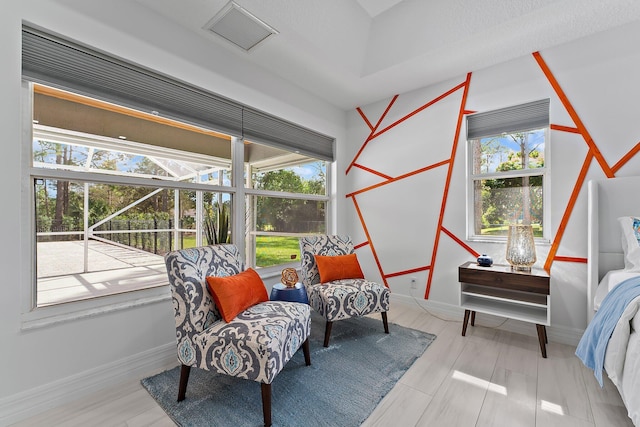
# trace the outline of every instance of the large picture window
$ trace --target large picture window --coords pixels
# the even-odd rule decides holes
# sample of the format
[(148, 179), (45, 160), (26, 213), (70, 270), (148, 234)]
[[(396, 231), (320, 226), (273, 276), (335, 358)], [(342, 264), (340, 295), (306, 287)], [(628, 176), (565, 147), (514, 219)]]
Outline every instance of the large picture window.
[[(25, 293), (25, 313), (33, 308), (117, 294), (167, 284), (162, 257), (167, 251), (199, 245), (233, 242), (246, 252), (245, 265), (262, 269), (263, 275), (279, 272), (283, 265), (298, 265), (297, 236), (327, 231), (329, 194), (327, 163), (333, 161), (333, 138), (217, 94), (68, 39), (25, 25), (22, 30), (22, 67), (25, 113), (24, 172), (32, 191), (28, 204), (32, 218), (34, 287)], [(129, 303), (124, 296), (110, 299), (125, 306)], [(144, 293), (153, 300), (161, 293), (151, 291)]]
[(545, 160), (548, 149), (548, 100), (480, 114), (468, 117), (469, 191), (468, 195), (469, 215), (469, 239), (501, 240), (506, 238), (509, 224), (532, 224), (536, 238), (546, 238), (545, 220), (548, 210), (545, 194), (547, 175)]
[[(215, 132), (40, 85), (30, 85), (33, 110), (30, 177), (33, 187), (33, 209), (35, 229), (36, 306), (41, 307), (167, 285), (163, 255), (174, 249), (230, 242), (242, 243), (247, 253), (246, 265), (261, 269), (299, 263), (298, 236), (326, 232), (327, 177), (326, 162), (294, 152), (250, 142), (239, 143), (245, 153), (237, 159), (231, 159), (233, 137)], [(237, 187), (232, 178), (234, 167), (245, 171), (244, 198), (234, 199)], [(235, 212), (244, 212), (245, 222), (239, 226), (241, 242), (233, 235)]]

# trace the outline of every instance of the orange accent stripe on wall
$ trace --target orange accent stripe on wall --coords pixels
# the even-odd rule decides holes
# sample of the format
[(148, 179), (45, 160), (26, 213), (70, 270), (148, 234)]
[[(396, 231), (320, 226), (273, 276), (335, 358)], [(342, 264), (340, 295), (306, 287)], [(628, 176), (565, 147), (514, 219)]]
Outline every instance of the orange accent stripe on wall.
[(549, 273), (563, 236), (568, 222), (583, 184), (591, 162), (594, 157), (593, 153), (589, 151), (585, 159), (566, 208), (555, 236), (545, 263), (543, 268)]
[(375, 131), (380, 125), (382, 121), (387, 114), (390, 109), (395, 102), (399, 95), (395, 95), (390, 102), (383, 113), (374, 127), (371, 126), (371, 124), (364, 114), (361, 109), (358, 108), (358, 110), (371, 130), (371, 132), (361, 147), (358, 151), (348, 167), (345, 172), (347, 175), (361, 154), (368, 143), (374, 138), (373, 135)]
[(372, 169), (356, 163), (354, 163), (353, 166), (379, 176), (387, 180), (391, 180), (393, 178), (389, 176), (380, 172), (376, 171)]
[(587, 258), (577, 257), (557, 256), (556, 255), (554, 259), (555, 261), (568, 262), (583, 263), (587, 263)]
[(385, 286), (388, 287), (388, 284), (385, 278), (384, 272), (383, 272), (380, 261), (377, 254), (374, 246), (372, 242), (371, 237), (367, 228), (357, 201), (355, 197), (352, 197), (353, 203), (359, 218), (368, 241), (371, 248), (372, 253), (380, 274), (383, 280)]
[(427, 270), (431, 269), (430, 268), (430, 266), (422, 266), (424, 267), (420, 267), (408, 270), (392, 273), (386, 275), (385, 278), (391, 278), (409, 274)]
[(436, 163), (407, 173), (394, 178), (391, 178), (384, 182), (379, 183), (356, 191), (352, 193), (347, 194), (346, 197), (351, 197), (374, 189), (409, 177), (426, 171), (434, 168), (442, 166), (449, 163), (450, 161), (449, 159)]
[(371, 131), (375, 130), (374, 129), (374, 127), (369, 120), (360, 107), (357, 107), (356, 109), (357, 111), (363, 119)]
[(634, 147), (633, 149), (629, 151), (626, 155), (621, 158), (621, 160), (616, 163), (612, 168), (613, 171), (616, 172), (623, 166), (640, 151), (640, 142), (638, 142)]
[(365, 246), (369, 245), (369, 243), (370, 242), (367, 241), (363, 242), (359, 244), (354, 246), (354, 250), (358, 249)]
[(373, 138), (377, 137), (382, 134), (408, 119), (429, 107), (430, 106), (443, 99), (460, 89), (466, 86), (464, 82), (451, 89), (437, 97), (403, 117), (390, 125), (374, 134)]
[(446, 234), (457, 243), (465, 249), (472, 255), (477, 258), (480, 254), (474, 250), (460, 239), (447, 229), (444, 227), (442, 227), (442, 231)]
[(559, 125), (550, 124), (550, 129), (560, 131), (572, 133), (580, 134), (580, 130), (574, 127), (571, 127)]
[(453, 169), (462, 123), (467, 98), (470, 85), (471, 77), (472, 73), (468, 73), (465, 81), (463, 84), (464, 89), (462, 97), (454, 139), (452, 147), (450, 160), (441, 205), (440, 213), (435, 235), (434, 245), (430, 264), (432, 267), (429, 272), (424, 298), (428, 299), (432, 282), (434, 269), (439, 242), (440, 232), (444, 226), (442, 226), (444, 215)]
[(600, 165), (605, 174), (609, 178), (614, 177), (614, 174), (596, 145), (585, 126), (566, 95), (539, 52), (535, 52), (532, 54), (550, 83), (567, 111), (585, 140), (594, 156)]

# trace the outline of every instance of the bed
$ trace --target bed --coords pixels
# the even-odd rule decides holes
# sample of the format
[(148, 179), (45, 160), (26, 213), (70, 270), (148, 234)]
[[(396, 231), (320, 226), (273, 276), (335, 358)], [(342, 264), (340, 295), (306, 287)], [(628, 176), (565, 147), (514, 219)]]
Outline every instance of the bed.
[[(640, 426), (640, 248), (633, 231), (633, 217), (640, 217), (640, 177), (627, 177), (588, 182), (588, 250), (587, 327), (576, 352), (587, 366), (594, 369), (594, 374), (601, 377), (603, 371), (585, 362), (584, 348), (592, 338), (590, 334), (601, 335), (601, 350), (603, 357), (600, 365), (617, 388), (628, 411), (628, 415), (636, 426)], [(618, 312), (613, 313), (616, 303)]]

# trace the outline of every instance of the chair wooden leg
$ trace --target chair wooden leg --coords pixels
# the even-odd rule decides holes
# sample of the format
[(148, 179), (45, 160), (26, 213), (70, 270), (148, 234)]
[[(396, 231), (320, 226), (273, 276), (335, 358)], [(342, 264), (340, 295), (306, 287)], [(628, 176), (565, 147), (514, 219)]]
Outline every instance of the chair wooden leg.
[(384, 330), (386, 334), (389, 334), (389, 330), (387, 316), (387, 312), (383, 312), (381, 313), (384, 327)]
[(328, 347), (331, 333), (332, 327), (333, 322), (327, 321), (326, 323), (324, 341), (324, 347)]
[(271, 426), (271, 384), (261, 383), (262, 401), (263, 410), (264, 426), (269, 427)]
[(192, 366), (182, 365), (181, 370), (179, 384), (179, 388), (177, 401), (179, 402), (185, 399), (186, 390), (190, 372)]
[(310, 350), (309, 339), (307, 338), (303, 344), (303, 350), (305, 361), (306, 366), (310, 366), (311, 364)]

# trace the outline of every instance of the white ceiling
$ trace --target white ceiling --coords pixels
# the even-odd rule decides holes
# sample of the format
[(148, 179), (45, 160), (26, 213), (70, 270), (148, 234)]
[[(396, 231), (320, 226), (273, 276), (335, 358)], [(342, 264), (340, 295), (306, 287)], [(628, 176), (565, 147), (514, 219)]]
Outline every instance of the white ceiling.
[(265, 69), (345, 110), (387, 98), (393, 95), (439, 82), (582, 37), (640, 19), (640, 1), (630, 0), (234, 0), (241, 6), (277, 30), (278, 34), (269, 38), (249, 52), (245, 52), (203, 29), (204, 25), (227, 4), (229, 0), (136, 0), (141, 4), (208, 40), (218, 48), (227, 49), (234, 53), (241, 64)]

